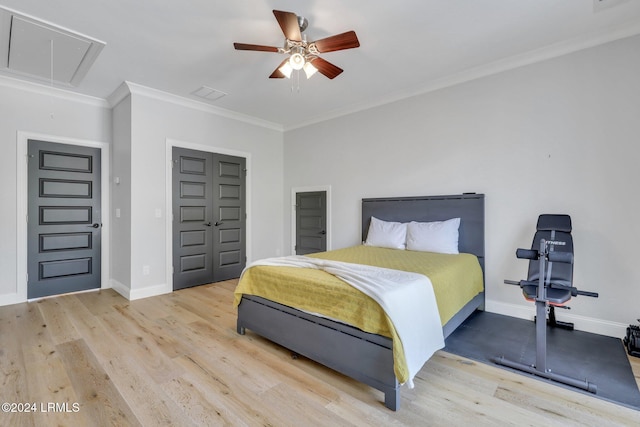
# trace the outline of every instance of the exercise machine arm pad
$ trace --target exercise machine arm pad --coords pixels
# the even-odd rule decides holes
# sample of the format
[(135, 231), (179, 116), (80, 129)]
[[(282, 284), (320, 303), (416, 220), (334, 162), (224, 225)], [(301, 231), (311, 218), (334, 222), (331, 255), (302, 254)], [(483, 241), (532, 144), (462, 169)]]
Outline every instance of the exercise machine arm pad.
[(548, 257), (549, 261), (553, 262), (557, 262), (571, 264), (573, 263), (573, 254), (570, 252), (559, 252), (553, 251), (555, 252), (549, 252)]
[(539, 253), (537, 250), (525, 249), (520, 248), (516, 250), (516, 254), (517, 258), (522, 259), (527, 259), (531, 260), (538, 259)]

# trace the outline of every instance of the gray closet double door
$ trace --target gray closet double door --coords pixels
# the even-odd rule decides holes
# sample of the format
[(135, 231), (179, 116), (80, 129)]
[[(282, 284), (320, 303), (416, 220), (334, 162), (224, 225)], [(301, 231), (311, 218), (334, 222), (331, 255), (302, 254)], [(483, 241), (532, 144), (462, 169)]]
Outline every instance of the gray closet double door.
[(246, 263), (246, 158), (174, 147), (172, 151), (173, 166), (172, 175), (173, 221), (173, 290), (239, 277)]

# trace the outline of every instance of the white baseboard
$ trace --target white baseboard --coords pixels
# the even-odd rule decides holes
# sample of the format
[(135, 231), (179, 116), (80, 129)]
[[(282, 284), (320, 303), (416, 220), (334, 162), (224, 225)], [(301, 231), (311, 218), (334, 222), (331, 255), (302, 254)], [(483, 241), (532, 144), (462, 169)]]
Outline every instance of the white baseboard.
[[(561, 320), (574, 323), (575, 329), (583, 331), (612, 337), (621, 338), (626, 335), (626, 329), (628, 325), (594, 318), (565, 313), (561, 311)], [(535, 315), (535, 308), (534, 304), (527, 306), (516, 304), (512, 304), (489, 300), (485, 300), (485, 311), (529, 320), (533, 320)]]
[(147, 287), (140, 289), (131, 289), (123, 284), (117, 281), (118, 280), (111, 279), (112, 288), (124, 297), (129, 300), (135, 300), (155, 296), (164, 294), (172, 292), (172, 290), (168, 284), (163, 284)]
[(3, 306), (17, 304), (22, 302), (26, 302), (26, 300), (22, 296), (17, 293), (13, 293), (11, 294), (6, 294), (0, 295), (0, 306)]
[[(111, 288), (128, 300), (134, 300), (169, 293), (173, 291), (168, 284), (164, 284), (148, 287), (141, 289), (135, 289), (131, 290), (130, 288), (116, 280), (110, 278), (109, 282), (110, 286), (100, 288), (105, 289)], [(0, 306), (12, 305), (28, 301), (16, 292), (12, 294), (6, 294), (0, 295)]]
[(134, 289), (130, 290), (130, 300), (140, 299), (160, 295), (173, 292), (172, 290), (166, 283), (158, 285), (147, 287), (140, 289)]
[(114, 279), (110, 279), (111, 288), (128, 300), (130, 300), (130, 291), (129, 287)]

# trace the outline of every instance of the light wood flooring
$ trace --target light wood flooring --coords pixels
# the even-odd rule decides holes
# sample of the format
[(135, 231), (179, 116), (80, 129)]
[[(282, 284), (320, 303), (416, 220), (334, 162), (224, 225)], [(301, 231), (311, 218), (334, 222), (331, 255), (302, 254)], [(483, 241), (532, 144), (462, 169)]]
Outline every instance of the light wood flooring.
[[(356, 426), (572, 425), (579, 426), (640, 425), (640, 412), (440, 351), (424, 367), (417, 376), (414, 390), (403, 388), (400, 412), (393, 412), (384, 407), (382, 393), (303, 358), (293, 360), (288, 351), (249, 332), (244, 337), (235, 333), (236, 315), (232, 303), (235, 280), (178, 291), (170, 294), (130, 302), (111, 290), (70, 295), (0, 308), (0, 403), (36, 403), (36, 413), (0, 413), (0, 426), (125, 426), (129, 425), (160, 426), (224, 425), (235, 426)], [(632, 358), (636, 376), (640, 378), (640, 359)]]

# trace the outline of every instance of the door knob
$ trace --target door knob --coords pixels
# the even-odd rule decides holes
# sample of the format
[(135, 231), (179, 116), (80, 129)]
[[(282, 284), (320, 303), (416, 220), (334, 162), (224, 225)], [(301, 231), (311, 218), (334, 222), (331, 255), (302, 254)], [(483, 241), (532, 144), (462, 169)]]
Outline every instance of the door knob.
[(211, 222), (209, 222), (207, 223), (202, 224), (209, 227), (211, 226)]
[(216, 221), (214, 225), (214, 226), (218, 226), (224, 223), (221, 221), (220, 222)]
[(96, 229), (100, 227), (100, 224), (99, 223), (95, 223), (93, 224), (87, 227), (95, 228)]
[(323, 230), (319, 232), (319, 234), (324, 235), (327, 233), (325, 232), (327, 231)]

